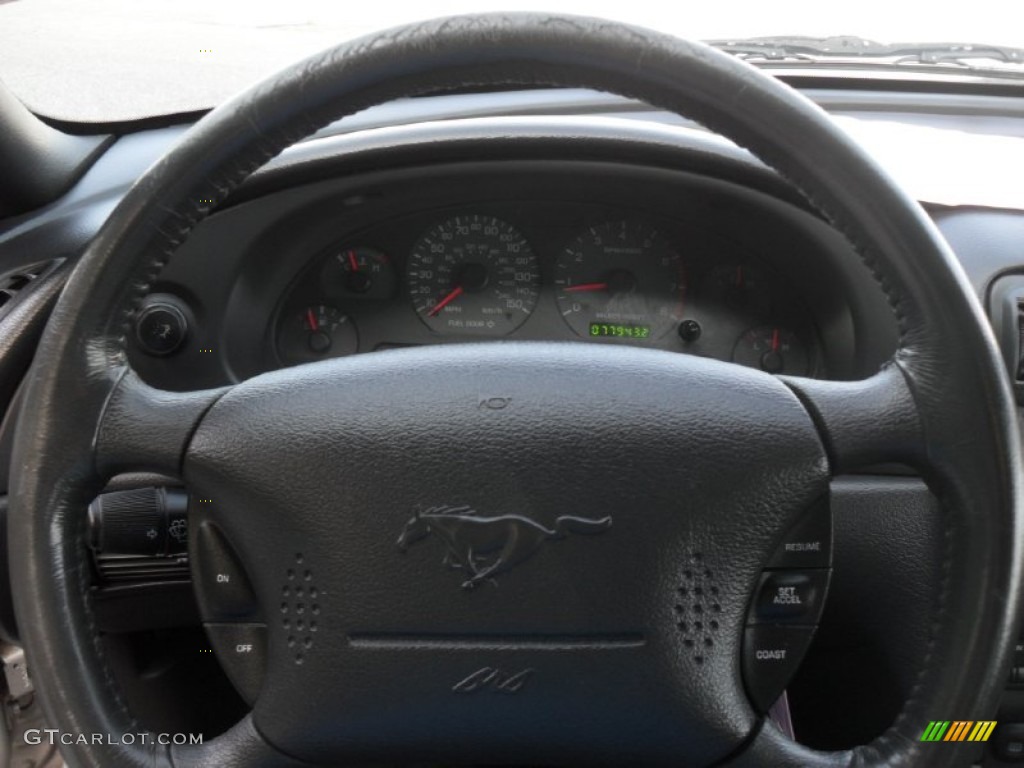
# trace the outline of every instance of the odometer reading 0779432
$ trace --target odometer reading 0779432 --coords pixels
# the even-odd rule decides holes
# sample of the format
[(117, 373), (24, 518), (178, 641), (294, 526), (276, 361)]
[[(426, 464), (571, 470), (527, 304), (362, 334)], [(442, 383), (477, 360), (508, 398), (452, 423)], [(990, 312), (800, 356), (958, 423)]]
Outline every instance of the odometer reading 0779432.
[(540, 274), (536, 259), (524, 237), (509, 224), (493, 217), (477, 215), (461, 215), (437, 225), (420, 238), (410, 255), (407, 274), (410, 293), (417, 314), (432, 330), (444, 333), (486, 335), (502, 335), (512, 332), (528, 318), (536, 304), (539, 290)]

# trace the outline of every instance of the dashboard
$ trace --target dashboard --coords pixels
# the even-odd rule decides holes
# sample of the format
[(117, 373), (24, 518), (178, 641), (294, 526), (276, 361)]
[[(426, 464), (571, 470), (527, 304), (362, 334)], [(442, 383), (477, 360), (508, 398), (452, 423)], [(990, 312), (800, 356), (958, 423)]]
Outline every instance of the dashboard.
[[(513, 164), (497, 160), (387, 171), (314, 183), (245, 201), (205, 220), (167, 268), (138, 317), (154, 306), (176, 310), (175, 347), (170, 351), (146, 333), (169, 333), (162, 325), (137, 326), (132, 353), (139, 372), (161, 387), (182, 388), (241, 380), (267, 370), (400, 347), (490, 341), (540, 341), (632, 345), (715, 358), (778, 374), (844, 378), (856, 370), (852, 302), (836, 290), (837, 253), (849, 247), (816, 216), (790, 203), (710, 178), (646, 165), (561, 161)], [(208, 259), (218, 253), (217, 269)]]

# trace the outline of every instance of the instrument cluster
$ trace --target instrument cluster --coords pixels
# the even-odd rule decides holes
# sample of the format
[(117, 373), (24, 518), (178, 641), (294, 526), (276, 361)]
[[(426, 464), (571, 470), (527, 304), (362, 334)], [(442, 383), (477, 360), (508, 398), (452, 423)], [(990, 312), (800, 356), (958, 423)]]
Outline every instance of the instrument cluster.
[(642, 215), (626, 210), (564, 209), (559, 217), (534, 216), (528, 203), (415, 213), (350, 233), (341, 233), (317, 253), (280, 300), (272, 322), (276, 359), (283, 366), (401, 346), (488, 340), (564, 340), (645, 346), (719, 358), (778, 374), (822, 375), (819, 337), (813, 319), (792, 282), (763, 255), (699, 224)]

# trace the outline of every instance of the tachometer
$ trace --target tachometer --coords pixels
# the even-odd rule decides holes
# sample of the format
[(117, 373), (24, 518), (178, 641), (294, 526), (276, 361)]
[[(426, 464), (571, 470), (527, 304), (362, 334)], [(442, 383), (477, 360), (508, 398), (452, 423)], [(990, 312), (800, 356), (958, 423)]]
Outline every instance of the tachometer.
[(647, 224), (625, 220), (590, 227), (571, 242), (557, 259), (555, 281), (559, 310), (568, 324), (578, 335), (590, 338), (653, 340), (665, 334), (682, 319), (685, 280), (681, 256), (668, 241)]
[(532, 313), (539, 293), (540, 273), (536, 258), (522, 234), (509, 224), (493, 217), (477, 215), (462, 215), (445, 221), (429, 230), (416, 244), (409, 259), (407, 275), (410, 293), (416, 313), (433, 331), (461, 334), (488, 335), (505, 335), (518, 328)]

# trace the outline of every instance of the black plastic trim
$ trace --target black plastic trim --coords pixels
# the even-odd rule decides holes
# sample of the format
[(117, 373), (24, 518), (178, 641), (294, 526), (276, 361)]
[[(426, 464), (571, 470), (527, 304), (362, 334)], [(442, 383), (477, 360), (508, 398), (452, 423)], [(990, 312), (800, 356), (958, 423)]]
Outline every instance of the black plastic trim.
[(0, 177), (5, 181), (0, 187), (0, 217), (31, 210), (56, 200), (73, 186), (95, 160), (114, 141), (110, 135), (71, 136), (48, 125), (34, 115), (0, 82)]

